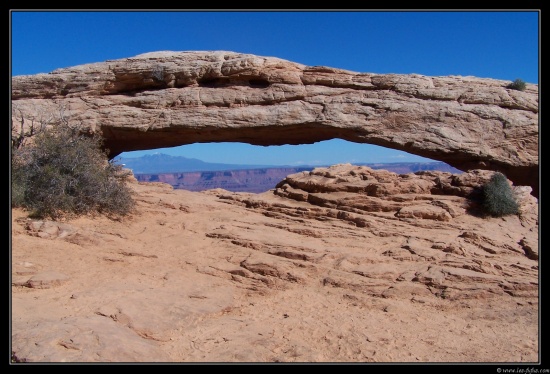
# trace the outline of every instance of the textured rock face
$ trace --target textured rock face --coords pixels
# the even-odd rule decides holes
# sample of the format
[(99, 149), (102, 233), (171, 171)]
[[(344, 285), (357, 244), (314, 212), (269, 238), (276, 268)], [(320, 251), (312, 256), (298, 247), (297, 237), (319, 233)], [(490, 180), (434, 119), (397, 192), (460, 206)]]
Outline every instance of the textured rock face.
[(220, 51), (208, 52), (153, 52), (129, 58), (59, 69), (51, 73), (12, 77), (12, 109), (13, 133), (21, 131), (22, 118), (26, 118), (24, 132), (32, 122), (48, 123), (61, 116), (80, 126), (86, 131), (101, 131), (112, 157), (126, 151), (171, 147), (199, 142), (243, 142), (258, 145), (303, 144), (336, 138), (388, 147), (445, 162), (461, 170), (486, 169), (501, 171), (517, 185), (532, 186), (534, 196), (538, 196), (538, 104), (538, 85), (528, 84), (524, 92), (506, 88), (508, 81), (457, 76), (439, 77), (407, 75), (359, 73), (327, 67), (307, 66), (275, 58)]
[[(398, 218), (428, 219), (438, 221), (449, 221), (468, 212), (475, 215), (480, 215), (479, 206), (481, 187), (490, 180), (494, 172), (482, 170), (474, 170), (460, 175), (437, 171), (423, 171), (405, 174), (399, 174), (385, 170), (375, 170), (365, 166), (356, 166), (349, 164), (342, 164), (324, 168), (317, 168), (312, 171), (302, 171), (288, 176), (277, 185), (274, 193), (279, 196), (327, 208), (324, 214), (352, 222), (361, 228), (369, 225), (369, 218), (364, 214), (384, 212)], [(521, 207), (527, 206), (532, 210), (536, 210), (538, 202), (525, 190), (526, 186), (513, 188)]]

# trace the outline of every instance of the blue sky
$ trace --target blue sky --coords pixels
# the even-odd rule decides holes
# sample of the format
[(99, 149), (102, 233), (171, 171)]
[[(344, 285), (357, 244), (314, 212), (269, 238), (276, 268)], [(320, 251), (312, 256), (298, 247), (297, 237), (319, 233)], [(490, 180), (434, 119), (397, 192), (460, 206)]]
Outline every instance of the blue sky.
[[(10, 14), (11, 28), (11, 76), (47, 73), (59, 68), (134, 56), (143, 53), (155, 51), (222, 50), (276, 57), (308, 65), (322, 65), (359, 72), (409, 74), (414, 73), (432, 76), (460, 75), (507, 80), (521, 79), (530, 83), (539, 83), (540, 43), (540, 10), (492, 11), (376, 11), (129, 11), (34, 11), (13, 9)], [(194, 158), (210, 162), (282, 165), (315, 164), (323, 165), (347, 162), (413, 162), (430, 160), (402, 152), (366, 144), (358, 144), (336, 139), (308, 145), (261, 147), (238, 143), (191, 144), (179, 147), (124, 153), (121, 157), (136, 157), (157, 152)]]

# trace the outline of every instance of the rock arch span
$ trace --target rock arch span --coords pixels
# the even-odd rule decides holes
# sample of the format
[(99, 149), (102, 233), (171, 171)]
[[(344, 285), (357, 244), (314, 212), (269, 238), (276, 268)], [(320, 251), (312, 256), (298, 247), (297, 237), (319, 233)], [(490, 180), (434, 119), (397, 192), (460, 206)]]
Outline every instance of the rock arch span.
[[(434, 77), (412, 74), (408, 75), (361, 73), (323, 66), (307, 66), (282, 59), (223, 51), (195, 51), (183, 52), (161, 51), (126, 58), (59, 69), (47, 74), (12, 77), (12, 135), (28, 129), (28, 124), (61, 117), (89, 132), (101, 131), (111, 157), (129, 151), (170, 147), (201, 142), (243, 142), (256, 145), (307, 144), (335, 138), (387, 147), (445, 162), (461, 170), (482, 169), (501, 171), (517, 185), (530, 185), (536, 197), (539, 192), (539, 85), (528, 84), (525, 91), (517, 91), (506, 87), (511, 82), (484, 78), (456, 76)], [(27, 118), (22, 130), (22, 118)]]

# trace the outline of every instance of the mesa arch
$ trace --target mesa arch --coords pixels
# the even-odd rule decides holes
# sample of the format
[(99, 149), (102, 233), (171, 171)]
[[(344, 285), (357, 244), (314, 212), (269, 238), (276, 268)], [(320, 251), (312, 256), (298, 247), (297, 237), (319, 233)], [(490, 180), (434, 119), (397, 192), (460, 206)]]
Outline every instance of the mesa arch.
[(531, 186), (535, 197), (539, 195), (539, 85), (528, 84), (524, 92), (506, 88), (510, 82), (486, 78), (455, 76), (433, 77), (415, 74), (408, 75), (361, 73), (323, 66), (309, 66), (277, 58), (223, 51), (194, 51), (182, 52), (162, 51), (147, 53), (133, 57), (58, 69), (50, 73), (12, 77), (12, 137), (21, 131), (28, 131), (31, 123), (57, 123), (61, 118), (87, 132), (101, 131), (111, 158), (123, 152), (179, 146), (199, 142), (243, 142), (255, 145), (306, 144), (335, 138), (387, 147), (444, 162), (461, 170), (482, 169), (501, 171), (517, 185)]

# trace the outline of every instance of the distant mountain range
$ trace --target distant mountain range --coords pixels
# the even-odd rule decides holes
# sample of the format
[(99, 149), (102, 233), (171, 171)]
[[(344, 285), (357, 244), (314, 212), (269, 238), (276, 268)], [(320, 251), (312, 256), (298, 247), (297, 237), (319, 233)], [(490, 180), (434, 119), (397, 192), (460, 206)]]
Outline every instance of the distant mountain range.
[(180, 156), (174, 156), (158, 153), (157, 154), (147, 155), (135, 158), (118, 158), (117, 163), (125, 165), (125, 168), (132, 169), (134, 174), (150, 174), (187, 172), (202, 171), (213, 171), (236, 170), (268, 168), (277, 168), (285, 166), (263, 165), (230, 164), (218, 163), (210, 163), (197, 159)]
[[(310, 166), (306, 165), (296, 166), (254, 165), (211, 163), (181, 156), (172, 156), (164, 154), (154, 154), (135, 158), (118, 158), (116, 162), (131, 170), (138, 181), (145, 182), (162, 182), (170, 184), (175, 188), (196, 191), (218, 188), (222, 188), (234, 192), (249, 192), (258, 193), (267, 191), (274, 188), (276, 184), (282, 180), (288, 175), (303, 171), (310, 171), (322, 165)], [(403, 174), (425, 170), (443, 171), (458, 174), (462, 172), (442, 162), (402, 162), (400, 163), (353, 163), (357, 165), (367, 166), (376, 169), (385, 169), (399, 174)]]

